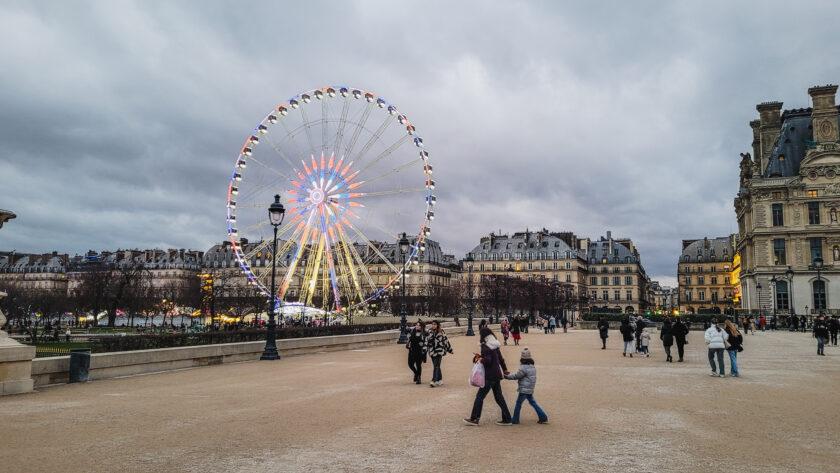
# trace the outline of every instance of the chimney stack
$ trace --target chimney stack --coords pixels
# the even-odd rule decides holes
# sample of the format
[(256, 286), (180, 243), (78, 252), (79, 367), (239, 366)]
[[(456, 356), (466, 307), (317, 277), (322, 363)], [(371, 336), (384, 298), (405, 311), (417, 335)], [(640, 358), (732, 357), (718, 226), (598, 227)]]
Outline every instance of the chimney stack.
[(834, 143), (838, 141), (838, 111), (835, 104), (835, 96), (838, 86), (834, 85), (826, 85), (824, 86), (816, 86), (808, 89), (808, 92), (812, 99), (813, 104), (812, 115), (812, 123), (814, 140), (818, 143)]
[(780, 133), (781, 125), (781, 117), (780, 113), (782, 106), (782, 102), (765, 102), (755, 106), (760, 115), (759, 124), (760, 158), (756, 157), (760, 165), (760, 172), (763, 174), (769, 162), (773, 146)]

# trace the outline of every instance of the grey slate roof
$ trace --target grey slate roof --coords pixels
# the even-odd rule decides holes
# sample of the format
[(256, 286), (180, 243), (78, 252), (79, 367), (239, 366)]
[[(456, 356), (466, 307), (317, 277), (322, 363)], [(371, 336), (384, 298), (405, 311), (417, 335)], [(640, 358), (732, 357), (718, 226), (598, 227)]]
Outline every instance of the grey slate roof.
[(570, 247), (567, 242), (555, 234), (544, 232), (529, 232), (518, 232), (511, 236), (505, 235), (494, 235), (490, 238), (482, 239), (481, 243), (473, 248), (468, 254), (472, 256), (475, 261), (487, 261), (516, 259), (514, 255), (522, 252), (521, 259), (526, 260), (549, 259), (567, 259), (583, 257), (583, 253)]
[[(811, 114), (812, 108), (787, 110), (782, 115), (782, 128), (772, 150), (770, 160), (763, 174), (763, 178), (778, 177), (792, 177), (798, 175), (801, 163), (805, 156), (807, 149), (805, 141), (813, 141), (813, 135)], [(838, 117), (838, 126), (840, 126), (840, 117)]]
[(638, 263), (637, 255), (633, 254), (630, 249), (619, 241), (607, 239), (602, 237), (600, 240), (592, 241), (589, 248), (588, 257), (590, 264), (601, 264), (603, 258), (607, 257), (607, 264), (622, 263)]
[(683, 240), (683, 250), (680, 257), (680, 262), (722, 262), (731, 261), (734, 255), (734, 251), (729, 237), (720, 237), (712, 239), (707, 238), (692, 240)]

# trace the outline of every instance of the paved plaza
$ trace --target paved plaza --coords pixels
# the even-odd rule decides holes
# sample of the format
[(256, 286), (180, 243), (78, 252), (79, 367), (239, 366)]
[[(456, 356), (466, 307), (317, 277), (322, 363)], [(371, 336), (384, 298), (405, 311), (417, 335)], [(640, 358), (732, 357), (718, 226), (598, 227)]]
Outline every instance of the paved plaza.
[[(840, 387), (840, 347), (827, 347), (827, 357), (816, 357), (815, 343), (808, 333), (767, 332), (747, 337), (740, 359), (741, 378), (710, 378), (702, 332), (691, 332), (686, 363), (667, 363), (657, 338), (650, 358), (621, 358), (619, 334), (613, 330), (604, 351), (594, 330), (547, 335), (523, 333), (523, 344), (531, 349), (539, 372), (535, 397), (548, 414), (551, 423), (539, 426), (534, 411), (525, 404), (520, 426), (495, 426), (500, 412), (489, 395), (479, 428), (464, 426), (461, 418), (468, 416), (475, 391), (466, 383), (477, 338), (452, 337), (455, 355), (443, 359), (444, 387), (415, 386), (406, 363), (406, 348), (394, 345), (285, 358), (277, 362), (251, 362), (44, 388), (37, 393), (0, 398), (0, 463), (4, 472), (64, 471), (188, 472), (455, 471), (567, 471), (572, 472), (839, 471), (840, 412), (837, 397)], [(519, 346), (501, 347), (512, 370), (518, 365)], [(505, 381), (505, 394), (512, 411), (517, 383)], [(431, 378), (431, 362), (424, 365), (424, 382)]]

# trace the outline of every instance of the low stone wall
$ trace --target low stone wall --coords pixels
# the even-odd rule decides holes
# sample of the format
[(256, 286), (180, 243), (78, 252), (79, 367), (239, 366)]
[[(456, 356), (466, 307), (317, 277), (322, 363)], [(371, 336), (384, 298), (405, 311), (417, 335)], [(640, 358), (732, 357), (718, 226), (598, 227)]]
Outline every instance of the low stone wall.
[[(120, 352), (91, 354), (89, 377), (91, 381), (116, 377), (236, 362), (258, 360), (265, 345), (264, 341), (192, 346)], [(315, 352), (324, 352), (362, 348), (371, 346), (395, 343), (399, 337), (399, 331), (390, 331), (359, 334), (277, 340), (277, 348), (281, 357), (299, 355)], [(59, 357), (37, 358), (32, 361), (32, 377), (35, 387), (69, 382), (69, 355)], [(461, 327), (444, 327), (448, 336), (463, 335), (468, 328), (463, 324)]]

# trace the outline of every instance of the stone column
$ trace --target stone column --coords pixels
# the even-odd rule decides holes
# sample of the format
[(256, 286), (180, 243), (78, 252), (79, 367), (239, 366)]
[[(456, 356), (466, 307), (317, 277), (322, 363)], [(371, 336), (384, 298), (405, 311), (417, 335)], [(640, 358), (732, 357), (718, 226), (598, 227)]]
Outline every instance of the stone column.
[[(8, 336), (4, 331), (0, 330), (0, 396), (4, 395), (31, 392), (33, 388), (33, 381), (31, 377), (31, 365), (35, 355), (35, 347), (23, 345)], [(0, 209), (0, 228), (5, 221), (15, 218), (15, 214)], [(6, 318), (0, 309), (0, 329), (6, 322)], [(7, 296), (6, 292), (0, 291), (0, 299)]]

